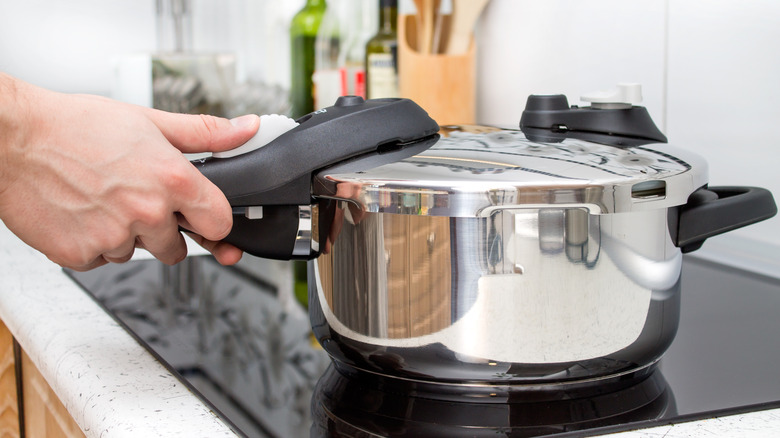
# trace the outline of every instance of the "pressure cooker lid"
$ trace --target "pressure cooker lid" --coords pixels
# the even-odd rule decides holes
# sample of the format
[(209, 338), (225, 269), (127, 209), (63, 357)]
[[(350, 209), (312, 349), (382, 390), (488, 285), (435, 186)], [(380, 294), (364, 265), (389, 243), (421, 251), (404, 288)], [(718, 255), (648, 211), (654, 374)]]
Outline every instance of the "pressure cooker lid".
[(359, 160), (324, 170), (315, 177), (314, 196), (343, 199), (355, 202), (365, 211), (387, 213), (460, 217), (488, 216), (497, 208), (585, 207), (595, 214), (648, 210), (685, 204), (690, 194), (707, 183), (707, 164), (702, 158), (690, 152), (661, 143), (653, 143), (629, 147), (608, 145), (576, 139), (566, 139), (549, 142), (530, 142), (521, 131), (472, 126), (442, 128), (442, 138), (428, 150), (414, 156), (385, 164), (375, 158), (366, 162)]

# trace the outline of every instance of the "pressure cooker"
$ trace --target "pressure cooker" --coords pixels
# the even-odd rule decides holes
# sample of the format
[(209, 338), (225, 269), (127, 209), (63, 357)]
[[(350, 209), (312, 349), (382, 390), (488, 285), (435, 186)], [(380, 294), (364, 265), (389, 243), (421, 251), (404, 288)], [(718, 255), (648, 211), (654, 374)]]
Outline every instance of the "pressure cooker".
[(529, 96), (518, 130), (479, 126), (438, 126), (419, 106), (406, 99), (366, 100), (353, 96), (339, 98), (335, 105), (300, 118), (271, 141), (250, 141), (245, 150), (235, 156), (200, 159), (193, 164), (225, 193), (234, 210), (234, 228), (225, 240), (257, 256), (284, 259), (309, 259), (309, 311), (314, 334), (338, 367), (410, 380), (465, 385), (528, 385), (532, 387), (593, 382), (650, 372), (673, 340), (679, 319), (682, 254), (697, 249), (708, 238), (773, 216), (777, 210), (770, 191), (757, 187), (709, 187), (706, 161), (697, 154), (669, 144), (645, 110), (622, 97), (593, 97), (589, 107), (570, 106), (564, 95)]

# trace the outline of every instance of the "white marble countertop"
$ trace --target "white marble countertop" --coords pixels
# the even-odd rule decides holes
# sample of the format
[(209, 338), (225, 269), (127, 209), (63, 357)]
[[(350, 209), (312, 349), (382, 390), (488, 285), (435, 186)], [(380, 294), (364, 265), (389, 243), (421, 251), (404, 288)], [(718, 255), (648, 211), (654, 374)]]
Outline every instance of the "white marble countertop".
[(15, 237), (4, 225), (0, 225), (0, 316), (78, 424), (88, 437), (229, 437), (237, 435), (112, 318), (56, 265)]
[[(226, 437), (237, 435), (81, 289), (64, 274), (62, 269), (16, 238), (4, 225), (0, 226), (0, 316), (43, 375), (73, 417), (88, 437)], [(780, 409), (775, 409), (613, 434), (623, 438), (650, 437), (701, 437), (722, 436), (763, 437), (780, 432)]]

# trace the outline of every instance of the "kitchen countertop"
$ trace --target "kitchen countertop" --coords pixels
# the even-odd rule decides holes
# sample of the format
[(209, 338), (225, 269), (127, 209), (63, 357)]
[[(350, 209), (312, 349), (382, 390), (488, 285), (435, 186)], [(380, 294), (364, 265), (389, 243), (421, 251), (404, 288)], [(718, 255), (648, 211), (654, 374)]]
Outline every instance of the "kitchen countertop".
[[(43, 375), (78, 424), (88, 437), (158, 436), (219, 437), (237, 435), (206, 405), (161, 364), (55, 264), (16, 238), (4, 225), (0, 226), (0, 316)], [(644, 437), (766, 436), (770, 433), (780, 431), (780, 408), (619, 433), (613, 436), (625, 438)]]
[(235, 436), (234, 432), (127, 332), (57, 266), (41, 254), (27, 246), (2, 225), (0, 229), (0, 316), (78, 424), (88, 437), (179, 437), (224, 437)]

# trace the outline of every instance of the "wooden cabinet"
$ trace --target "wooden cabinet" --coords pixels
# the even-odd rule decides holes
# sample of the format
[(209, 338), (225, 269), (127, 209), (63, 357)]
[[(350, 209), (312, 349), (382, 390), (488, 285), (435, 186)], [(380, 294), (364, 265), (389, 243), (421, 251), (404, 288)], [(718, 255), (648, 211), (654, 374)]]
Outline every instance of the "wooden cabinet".
[(85, 436), (41, 374), (24, 351), (17, 347), (15, 352), (13, 337), (5, 325), (0, 320), (0, 438), (37, 437), (55, 438), (66, 437), (81, 437)]
[(0, 321), (0, 438), (20, 437), (19, 412), (19, 408), (16, 377), (16, 364), (14, 352), (14, 345), (13, 338), (10, 332), (2, 321)]

